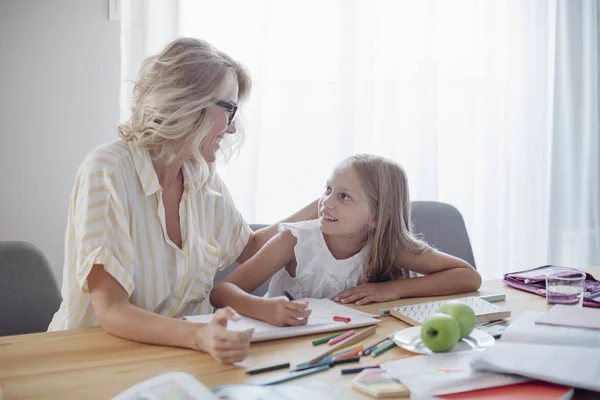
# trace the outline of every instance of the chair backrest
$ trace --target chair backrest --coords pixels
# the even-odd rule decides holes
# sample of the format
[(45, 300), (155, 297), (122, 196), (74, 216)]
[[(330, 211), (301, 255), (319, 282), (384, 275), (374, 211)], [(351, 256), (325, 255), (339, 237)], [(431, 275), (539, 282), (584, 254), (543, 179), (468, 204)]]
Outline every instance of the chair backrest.
[(416, 201), (411, 203), (412, 207), (412, 216), (415, 234), (421, 234), (423, 239), (430, 245), (439, 250), (464, 260), (476, 267), (473, 253), (466, 227), (461, 213), (453, 206), (445, 203), (429, 201)]
[(0, 304), (2, 308), (0, 315), (0, 336), (42, 332), (46, 331), (53, 316), (60, 306), (61, 298), (59, 290), (52, 275), (49, 263), (43, 253), (31, 243), (23, 242), (0, 242)]
[[(220, 281), (230, 274), (233, 270), (239, 266), (239, 265), (236, 261), (234, 263), (222, 271), (218, 271), (215, 276), (214, 283), (215, 285)], [(252, 294), (259, 296), (263, 296), (267, 293), (269, 284), (271, 279), (269, 279), (255, 290)], [(264, 224), (250, 224), (251, 229), (254, 231), (261, 229), (268, 226)]]

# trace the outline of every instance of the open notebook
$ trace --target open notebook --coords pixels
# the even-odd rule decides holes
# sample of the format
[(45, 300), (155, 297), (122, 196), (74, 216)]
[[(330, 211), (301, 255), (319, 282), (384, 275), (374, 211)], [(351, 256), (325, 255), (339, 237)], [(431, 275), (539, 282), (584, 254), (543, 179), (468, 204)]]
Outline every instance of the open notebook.
[(474, 370), (483, 371), (516, 374), (526, 377), (600, 392), (600, 334), (594, 330), (536, 324), (535, 321), (544, 313), (532, 312), (525, 312), (515, 321), (511, 323), (495, 346), (476, 356), (472, 364)]
[[(228, 330), (241, 331), (254, 327), (252, 342), (256, 342), (318, 333), (362, 327), (376, 324), (381, 322), (370, 314), (353, 309), (334, 302), (328, 299), (318, 299), (306, 298), (298, 301), (309, 301), (309, 308), (312, 312), (306, 325), (290, 327), (277, 327), (258, 320), (243, 316), (239, 321), (230, 321), (227, 326)], [(191, 316), (186, 316), (185, 319), (192, 322), (206, 323), (212, 320), (214, 314)], [(339, 322), (332, 320), (335, 315), (350, 318), (350, 322)]]

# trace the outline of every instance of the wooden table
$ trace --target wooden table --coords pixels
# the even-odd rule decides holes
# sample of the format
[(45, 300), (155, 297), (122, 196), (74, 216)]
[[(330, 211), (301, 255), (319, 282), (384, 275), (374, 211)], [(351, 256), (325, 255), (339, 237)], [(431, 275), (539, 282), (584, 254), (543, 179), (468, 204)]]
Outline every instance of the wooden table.
[[(245, 367), (259, 366), (277, 361), (299, 363), (307, 360), (323, 351), (323, 346), (312, 346), (311, 341), (322, 334), (287, 339), (253, 344), (248, 358), (238, 366), (221, 364), (208, 355), (200, 352), (135, 343), (111, 336), (98, 327), (57, 332), (12, 336), (0, 338), (0, 386), (5, 400), (26, 398), (63, 399), (108, 399), (136, 383), (159, 374), (171, 371), (181, 371), (190, 373), (208, 387), (234, 383), (249, 383), (281, 374), (281, 370), (249, 377), (245, 373)], [(498, 280), (484, 282), (480, 291), (458, 296), (413, 299), (356, 307), (366, 312), (377, 313), (380, 308), (471, 295), (506, 293), (506, 301), (494, 303), (511, 310), (513, 319), (526, 310), (544, 311), (547, 307), (544, 298), (508, 287)], [(362, 399), (369, 398), (352, 390), (350, 383), (353, 376), (341, 376), (339, 366), (328, 371), (302, 379), (319, 379), (338, 389), (347, 398)], [(364, 343), (367, 345), (392, 332), (408, 326), (394, 317), (384, 317), (378, 326), (376, 334)], [(369, 365), (411, 354), (400, 348), (394, 348), (375, 359), (367, 356), (360, 364)], [(600, 266), (587, 270), (596, 276), (600, 276)]]

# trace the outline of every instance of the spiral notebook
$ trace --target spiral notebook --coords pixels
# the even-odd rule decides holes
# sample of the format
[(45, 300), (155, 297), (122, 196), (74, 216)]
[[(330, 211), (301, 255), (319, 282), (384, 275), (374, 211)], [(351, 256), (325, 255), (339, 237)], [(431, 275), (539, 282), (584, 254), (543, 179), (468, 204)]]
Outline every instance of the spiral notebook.
[[(441, 305), (449, 300), (438, 301), (395, 307), (390, 309), (390, 314), (395, 317), (411, 325), (420, 325), (428, 318), (438, 310)], [(455, 301), (459, 301), (468, 305), (472, 308), (475, 314), (477, 324), (485, 322), (504, 319), (510, 317), (510, 311), (493, 304), (478, 297), (466, 297), (462, 298), (450, 299)]]

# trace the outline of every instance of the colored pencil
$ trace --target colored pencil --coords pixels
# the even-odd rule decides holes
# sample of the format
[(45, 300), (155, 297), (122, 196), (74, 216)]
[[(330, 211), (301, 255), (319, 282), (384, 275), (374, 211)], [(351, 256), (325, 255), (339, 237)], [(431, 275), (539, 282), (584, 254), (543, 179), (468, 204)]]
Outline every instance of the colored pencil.
[(287, 374), (268, 380), (254, 384), (263, 386), (276, 384), (288, 381), (310, 375), (327, 370), (331, 368), (329, 364), (323, 365), (301, 371), (291, 372)]
[(395, 342), (390, 340), (389, 342), (386, 342), (378, 346), (370, 352), (373, 357), (376, 357), (394, 347), (395, 346)]
[(360, 342), (366, 338), (372, 336), (376, 331), (376, 326), (371, 326), (364, 329), (328, 349), (328, 350), (308, 361), (309, 364), (316, 364), (324, 358), (333, 353), (341, 349)]
[(350, 330), (345, 333), (328, 341), (328, 343), (330, 346), (339, 343), (355, 334), (355, 332), (354, 330)]
[(341, 333), (338, 333), (321, 338), (313, 340), (312, 343), (313, 346), (319, 345), (325, 343), (326, 343), (330, 340), (343, 334), (343, 332), (339, 332)]
[(276, 364), (265, 366), (259, 367), (247, 370), (245, 374), (252, 375), (262, 373), (285, 368), (289, 368), (290, 367), (290, 363), (278, 363), (280, 364)]

